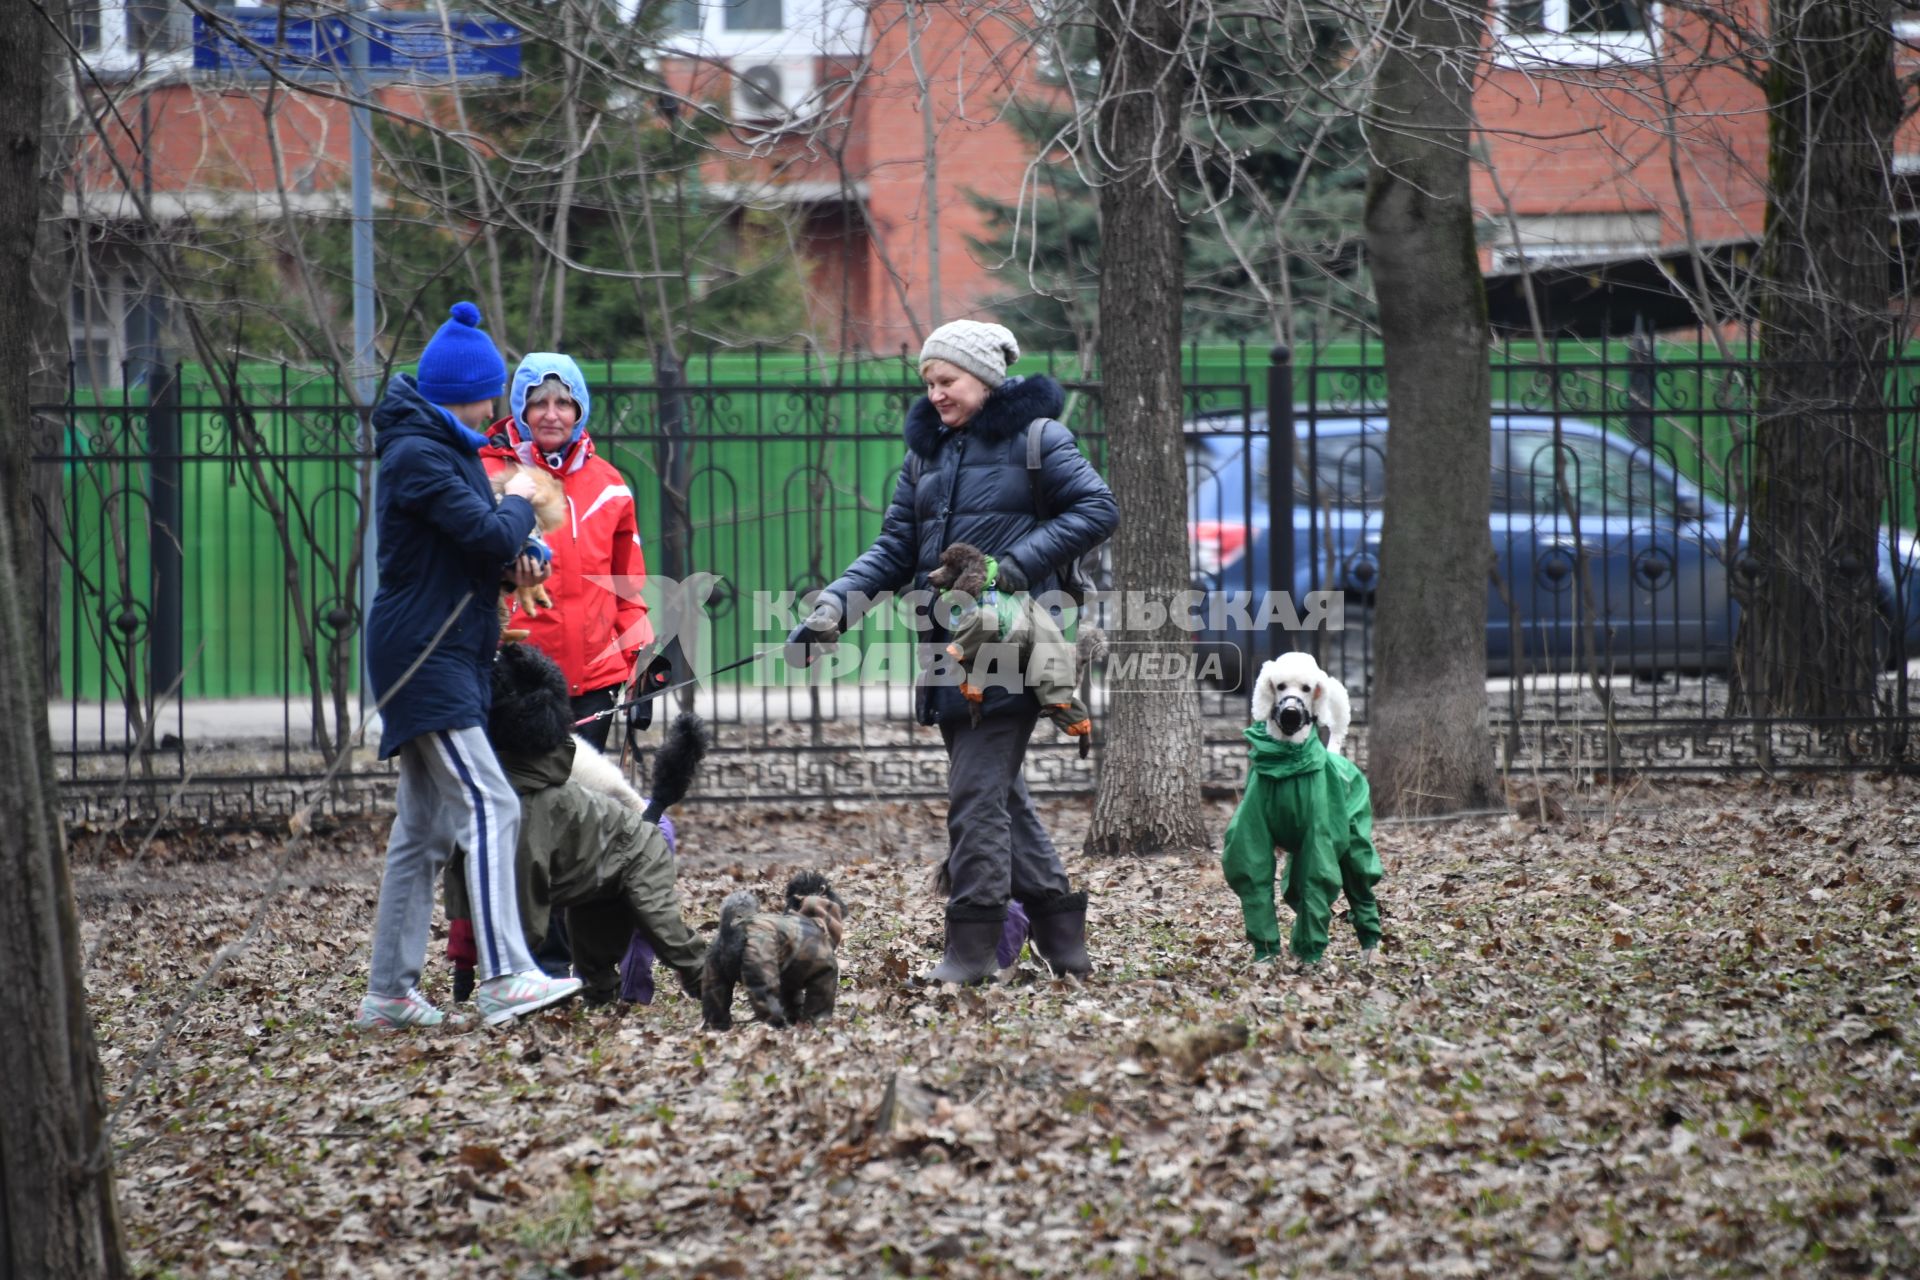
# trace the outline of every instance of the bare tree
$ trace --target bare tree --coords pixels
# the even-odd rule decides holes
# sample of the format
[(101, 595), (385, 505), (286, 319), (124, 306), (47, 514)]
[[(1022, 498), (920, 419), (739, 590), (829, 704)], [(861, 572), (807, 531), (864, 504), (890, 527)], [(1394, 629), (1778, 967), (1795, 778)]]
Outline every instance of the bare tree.
[[(0, 830), (0, 869), (9, 890), (0, 896), (0, 962), (8, 978), (0, 987), (0, 1074), (8, 1083), (0, 1095), (0, 1273), (62, 1280), (125, 1275), (110, 1159), (102, 1138), (104, 1102), (97, 1052), (82, 979), (79, 927), (66, 858), (40, 668), (40, 643), (27, 614), (35, 595), (28, 585), (30, 487), (27, 456), (16, 448), (0, 464), (0, 590)], [(41, 211), (43, 101), (47, 92), (47, 22), (33, 16), (0, 25), (0, 59), (9, 70), (0, 86), (0, 296), (20, 301), (31, 297), (37, 232)], [(0, 380), (0, 428), (14, 441), (28, 437), (33, 307), (11, 304), (0, 308), (0, 351), (10, 353)]]
[[(1597, 177), (1680, 232), (1690, 261), (1674, 279), (1727, 366), (1719, 396), (1731, 411), (1733, 448), (1725, 455), (1683, 415), (1663, 424), (1663, 433), (1694, 445), (1702, 471), (1731, 501), (1731, 524), (1724, 539), (1731, 591), (1743, 606), (1735, 649), (1734, 708), (1766, 717), (1871, 715), (1891, 622), (1873, 570), (1890, 552), (1877, 530), (1889, 492), (1887, 356), (1912, 314), (1891, 223), (1901, 182), (1894, 172), (1895, 130), (1915, 106), (1916, 78), (1897, 74), (1896, 51), (1917, 47), (1896, 6), (1869, 0), (1835, 4), (1679, 0), (1638, 7), (1651, 43), (1642, 55), (1599, 66), (1556, 66), (1548, 59), (1526, 59), (1527, 93), (1506, 107), (1509, 121), (1523, 125), (1537, 95), (1560, 107), (1580, 103), (1588, 141), (1570, 143), (1609, 171)], [(1760, 239), (1757, 270), (1745, 271), (1712, 254), (1711, 240)], [(1731, 324), (1757, 321), (1758, 361), (1748, 368), (1729, 340)], [(1525, 142), (1528, 153), (1557, 144), (1544, 138)]]
[[(1103, 242), (1120, 250), (1106, 254), (1099, 287), (1102, 396), (1111, 457), (1110, 480), (1124, 517), (1114, 541), (1115, 585), (1124, 600), (1169, 606), (1190, 583), (1180, 371), (1182, 232), (1175, 180), (1192, 69), (1186, 57), (1191, 6), (1184, 0), (1098, 0), (1092, 7), (1101, 77), (1096, 149), (1107, 167), (1099, 194)], [(1199, 799), (1200, 727), (1197, 690), (1187, 678), (1155, 676), (1153, 663), (1142, 662), (1137, 686), (1114, 689), (1109, 706), (1108, 745), (1086, 848), (1097, 853), (1139, 853), (1203, 847), (1207, 840)], [(1125, 634), (1138, 654), (1184, 657), (1190, 639), (1170, 615), (1157, 625), (1129, 626)]]
[(1490, 388), (1487, 313), (1475, 237), (1469, 166), (1473, 83), (1486, 11), (1474, 0), (1388, 0), (1368, 125), (1372, 165), (1367, 202), (1368, 244), (1379, 301), (1391, 424), (1392, 462), (1386, 473), (1379, 595), (1368, 770), (1379, 809), (1395, 813), (1436, 813), (1483, 806), (1498, 794), (1490, 742), (1486, 684), (1486, 586), (1491, 554), (1487, 537)]
[(1888, 0), (1772, 0), (1770, 42), (1767, 232), (1761, 262), (1761, 381), (1750, 467), (1752, 533), (1749, 560), (1732, 575), (1749, 608), (1743, 616), (1744, 691), (1758, 710), (1771, 715), (1842, 716), (1871, 713), (1886, 628), (1876, 609), (1877, 529), (1887, 486), (1885, 375), (1891, 326), (1891, 163), (1899, 106)]

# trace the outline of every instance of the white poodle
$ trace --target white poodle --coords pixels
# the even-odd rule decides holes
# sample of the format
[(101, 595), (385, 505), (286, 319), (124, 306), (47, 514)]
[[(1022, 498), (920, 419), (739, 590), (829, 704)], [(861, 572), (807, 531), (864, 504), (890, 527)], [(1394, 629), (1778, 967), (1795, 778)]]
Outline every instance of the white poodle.
[(1341, 755), (1350, 722), (1350, 700), (1342, 683), (1322, 670), (1309, 653), (1288, 652), (1264, 664), (1253, 687), (1253, 718), (1266, 722), (1268, 733), (1277, 741), (1301, 742), (1316, 724), (1325, 724), (1329, 731), (1328, 751)]
[(586, 741), (576, 736), (573, 762), (568, 781), (580, 785), (588, 790), (607, 795), (634, 811), (645, 813), (648, 801), (633, 788), (618, 765)]

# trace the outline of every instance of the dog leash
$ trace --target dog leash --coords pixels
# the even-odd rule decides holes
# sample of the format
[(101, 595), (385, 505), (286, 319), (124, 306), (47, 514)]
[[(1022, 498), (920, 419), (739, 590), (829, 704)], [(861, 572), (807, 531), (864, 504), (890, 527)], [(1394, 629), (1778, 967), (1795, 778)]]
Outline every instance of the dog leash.
[(575, 721), (575, 727), (587, 725), (613, 716), (623, 711), (699, 683), (703, 680), (746, 666), (770, 654), (785, 649), (785, 641), (753, 652), (742, 658), (716, 668), (702, 676), (697, 676), (641, 695)]

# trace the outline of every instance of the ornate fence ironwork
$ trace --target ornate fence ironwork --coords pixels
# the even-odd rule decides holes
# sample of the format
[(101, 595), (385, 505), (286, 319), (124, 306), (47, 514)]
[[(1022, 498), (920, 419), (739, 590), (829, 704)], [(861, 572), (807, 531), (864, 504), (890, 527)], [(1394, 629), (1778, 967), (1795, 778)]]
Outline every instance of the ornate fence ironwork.
[[(1489, 700), (1503, 766), (1601, 772), (1913, 767), (1919, 763), (1909, 665), (1920, 653), (1914, 497), (1920, 466), (1920, 364), (1890, 364), (1885, 406), (1827, 407), (1808, 427), (1811, 448), (1836, 417), (1871, 415), (1875, 477), (1846, 500), (1878, 504), (1877, 563), (1850, 579), (1873, 599), (1880, 676), (1854, 715), (1773, 715), (1755, 687), (1753, 639), (1739, 626), (1748, 583), (1760, 573), (1751, 537), (1755, 364), (1689, 351), (1622, 345), (1505, 353), (1497, 363), (1489, 460), (1431, 482), (1490, 485)], [(292, 807), (343, 751), (340, 797), (386, 784), (359, 729), (362, 517), (375, 479), (364, 422), (325, 379), (280, 368), (253, 379), (243, 404), (213, 394), (192, 372), (36, 410), (66, 423), (61, 445), (33, 456), (50, 721), (71, 810), (81, 814), (162, 808), (214, 819)], [(1339, 359), (1248, 361), (1187, 388), (1197, 672), (1203, 670), (1209, 779), (1224, 789), (1240, 782), (1247, 675), (1281, 644), (1309, 648), (1351, 688), (1364, 753), (1388, 436), (1378, 350)], [(664, 577), (717, 574), (696, 651), (706, 670), (781, 639), (785, 601), (833, 578), (873, 537), (903, 458), (898, 422), (917, 389), (892, 361), (837, 375), (715, 377), (713, 367), (633, 383), (597, 377), (591, 433), (634, 491), (651, 571)], [(717, 726), (719, 747), (704, 793), (762, 798), (901, 797), (943, 792), (939, 737), (911, 718), (911, 664), (875, 663), (870, 655), (912, 640), (900, 623), (876, 615), (849, 639), (861, 673), (795, 679), (770, 662), (699, 688), (691, 703)], [(1291, 633), (1260, 621), (1268, 589), (1343, 592), (1346, 628)], [(1036, 791), (1086, 789), (1096, 768), (1042, 728), (1029, 771)], [(1071, 380), (1065, 419), (1098, 467), (1108, 465), (1097, 383)], [(1292, 454), (1297, 466), (1286, 506), (1276, 511), (1268, 459)], [(1091, 680), (1096, 710), (1114, 673), (1111, 659)], [(1127, 622), (1111, 601), (1093, 607), (1110, 626)]]

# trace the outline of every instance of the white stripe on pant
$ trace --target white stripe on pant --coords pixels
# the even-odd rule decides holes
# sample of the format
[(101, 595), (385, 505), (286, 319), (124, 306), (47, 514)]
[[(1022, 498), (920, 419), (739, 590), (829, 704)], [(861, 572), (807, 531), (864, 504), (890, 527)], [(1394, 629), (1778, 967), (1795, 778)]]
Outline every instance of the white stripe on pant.
[(417, 984), (424, 963), (439, 875), (456, 844), (470, 852), (464, 862), (482, 979), (536, 968), (526, 946), (514, 876), (520, 813), (518, 802), (480, 728), (472, 727), (423, 735), (404, 744), (399, 753), (400, 775), (376, 919), (369, 991), (376, 996), (399, 998)]

